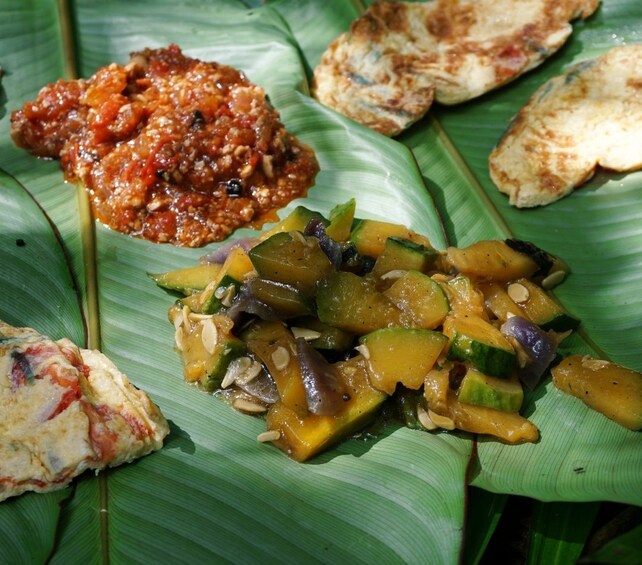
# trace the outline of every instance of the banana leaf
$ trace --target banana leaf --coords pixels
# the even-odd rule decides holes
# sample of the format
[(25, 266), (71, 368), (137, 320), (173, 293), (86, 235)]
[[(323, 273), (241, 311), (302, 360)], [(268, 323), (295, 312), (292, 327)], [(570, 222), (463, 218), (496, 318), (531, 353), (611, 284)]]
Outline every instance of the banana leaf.
[[(588, 22), (577, 23), (570, 43), (542, 66), (503, 89), (456, 108), (437, 108), (395, 141), (384, 138), (323, 107), (309, 97), (308, 78), (328, 42), (344, 30), (364, 7), (358, 2), (282, 0), (267, 3), (205, 0), (140, 2), (78, 0), (68, 4), (47, 0), (16, 2), (0, 1), (0, 204), (0, 318), (101, 349), (162, 408), (172, 427), (164, 449), (129, 465), (81, 478), (65, 491), (44, 495), (29, 494), (0, 503), (0, 524), (6, 536), (0, 550), (1, 563), (213, 562), (459, 562), (464, 554), (465, 535), (469, 562), (479, 561), (506, 496), (517, 494), (543, 501), (593, 503), (601, 500), (642, 506), (642, 444), (640, 434), (623, 429), (545, 383), (529, 397), (528, 413), (543, 433), (539, 444), (509, 447), (459, 434), (430, 434), (389, 424), (374, 441), (349, 441), (305, 464), (295, 463), (275, 449), (255, 442), (263, 422), (233, 412), (226, 404), (183, 383), (166, 311), (174, 298), (157, 288), (145, 274), (192, 264), (208, 250), (181, 249), (128, 238), (92, 222), (83, 191), (64, 182), (57, 163), (38, 160), (15, 147), (9, 137), (9, 115), (47, 83), (70, 75), (87, 76), (107, 62), (126, 62), (130, 51), (176, 43), (189, 55), (236, 66), (265, 88), (287, 127), (316, 150), (321, 167), (315, 188), (280, 212), (281, 217), (299, 203), (326, 213), (336, 204), (356, 196), (359, 216), (398, 221), (426, 234), (437, 248), (511, 236), (527, 239), (567, 260), (574, 272), (556, 292), (562, 303), (583, 320), (582, 331), (565, 345), (565, 352), (590, 352), (642, 371), (642, 298), (638, 292), (642, 262), (641, 174), (596, 176), (584, 189), (543, 210), (512, 210), (487, 177), (486, 158), (511, 117), (539, 84), (575, 61), (601, 53), (612, 45), (642, 38), (642, 8), (636, 0), (608, 0)], [(255, 234), (253, 230), (239, 230), (233, 238)], [(554, 534), (539, 531), (537, 542)]]

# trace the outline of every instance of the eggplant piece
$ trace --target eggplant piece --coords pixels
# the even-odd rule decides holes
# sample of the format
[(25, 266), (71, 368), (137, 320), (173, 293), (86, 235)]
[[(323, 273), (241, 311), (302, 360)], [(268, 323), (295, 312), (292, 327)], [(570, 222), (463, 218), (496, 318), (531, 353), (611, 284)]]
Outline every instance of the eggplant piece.
[(511, 316), (501, 327), (501, 331), (504, 335), (514, 338), (519, 344), (528, 357), (528, 361), (519, 371), (518, 375), (521, 382), (532, 391), (537, 386), (542, 376), (556, 356), (557, 340), (533, 323), (518, 316)]
[(349, 399), (345, 387), (335, 366), (329, 363), (324, 356), (302, 338), (296, 338), (296, 345), (297, 355), (300, 365), (302, 378), (309, 411), (316, 415), (335, 415), (344, 407), (345, 401)]
[(326, 230), (326, 226), (323, 221), (317, 218), (312, 218), (308, 223), (304, 231), (304, 235), (317, 237), (320, 247), (335, 268), (336, 270), (340, 267), (342, 259), (342, 249), (340, 244), (327, 235)]

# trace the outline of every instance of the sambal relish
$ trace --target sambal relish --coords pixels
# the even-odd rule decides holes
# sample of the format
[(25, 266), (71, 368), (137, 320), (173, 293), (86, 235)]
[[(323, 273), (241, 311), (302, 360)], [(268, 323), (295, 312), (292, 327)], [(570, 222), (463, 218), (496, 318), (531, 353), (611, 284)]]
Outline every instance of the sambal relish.
[(124, 67), (114, 63), (98, 70), (91, 78), (57, 82), (44, 87), (36, 99), (13, 113), (11, 134), (16, 144), (41, 157), (59, 158), (66, 180), (81, 183), (88, 190), (96, 217), (112, 229), (153, 241), (195, 247), (222, 240), (239, 227), (250, 224), (260, 224), (271, 212), (305, 193), (313, 184), (319, 168), (313, 151), (285, 130), (278, 113), (270, 104), (262, 88), (253, 84), (238, 70), (215, 62), (205, 62), (185, 56), (175, 44), (166, 48), (136, 52)]

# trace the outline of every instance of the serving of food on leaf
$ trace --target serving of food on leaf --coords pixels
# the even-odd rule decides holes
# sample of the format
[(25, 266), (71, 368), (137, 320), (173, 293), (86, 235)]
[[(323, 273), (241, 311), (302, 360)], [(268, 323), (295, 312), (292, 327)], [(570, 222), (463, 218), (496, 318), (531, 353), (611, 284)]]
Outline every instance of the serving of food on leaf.
[[(465, 248), (434, 249), (427, 238), (399, 224), (354, 218), (355, 200), (335, 207), (328, 218), (301, 206), (256, 240), (239, 242), (197, 266), (151, 275), (158, 285), (183, 294), (168, 312), (175, 329), (175, 343), (183, 363), (185, 380), (223, 397), (239, 412), (265, 416), (267, 430), (259, 435), (259, 441), (271, 442), (297, 461), (307, 460), (335, 443), (365, 429), (382, 411), (384, 405), (393, 405), (405, 425), (430, 430), (458, 430), (491, 436), (507, 443), (537, 442), (539, 429), (520, 413), (526, 392), (536, 388), (557, 359), (558, 344), (580, 323), (550, 295), (549, 290), (563, 281), (569, 271), (565, 263), (528, 242), (513, 240), (481, 241)], [(606, 362), (580, 357), (567, 359), (552, 369), (556, 386), (632, 430), (642, 429), (642, 374)]]
[(109, 466), (114, 467), (141, 457), (161, 448), (170, 428), (160, 410), (143, 391), (135, 388), (107, 357), (98, 351), (80, 348), (67, 339), (54, 341), (29, 327), (16, 328), (0, 320), (0, 459), (0, 501), (30, 491), (47, 492), (67, 487), (74, 478), (89, 469), (97, 472)]
[[(0, 514), (2, 563), (171, 561), (453, 563), (536, 561), (542, 554), (575, 563), (613, 514), (642, 506), (642, 388), (640, 268), (639, 174), (608, 175), (639, 169), (642, 6), (631, 0), (476, 0), (277, 2), (63, 2), (35, 0), (16, 10), (0, 7), (12, 33), (0, 34), (0, 287)], [(505, 557), (506, 539), (523, 541), (519, 559)]]
[(81, 183), (88, 192), (94, 214), (101, 222), (115, 230), (154, 241), (196, 247), (224, 239), (237, 228), (251, 224), (259, 225), (294, 198), (303, 196), (313, 183), (319, 167), (313, 151), (286, 130), (262, 88), (253, 84), (238, 70), (213, 62), (205, 62), (185, 56), (176, 44), (162, 49), (147, 49), (132, 54), (129, 63), (123, 66), (113, 63), (100, 69), (91, 78), (57, 82), (43, 88), (36, 99), (11, 115), (11, 134), (16, 144), (38, 156), (59, 159), (67, 181)]

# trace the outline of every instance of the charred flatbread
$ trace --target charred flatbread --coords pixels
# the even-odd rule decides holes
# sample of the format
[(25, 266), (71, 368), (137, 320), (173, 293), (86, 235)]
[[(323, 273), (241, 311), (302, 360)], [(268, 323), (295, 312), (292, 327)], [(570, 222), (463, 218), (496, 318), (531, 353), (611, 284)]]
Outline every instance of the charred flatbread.
[(571, 20), (590, 16), (598, 6), (600, 0), (435, 0), (428, 2), (379, 2), (372, 4), (364, 14), (352, 23), (351, 28), (332, 42), (314, 71), (313, 94), (319, 101), (358, 122), (389, 136), (398, 134), (425, 114), (434, 100), (444, 104), (457, 104), (479, 96), (508, 82), (535, 67), (561, 47), (572, 32)]
[(642, 168), (642, 45), (615, 47), (600, 57), (580, 62), (540, 87), (516, 116), (489, 158), (490, 175), (498, 189), (509, 196), (509, 203), (517, 207), (533, 207), (546, 205), (567, 195), (591, 178), (598, 167), (619, 172), (631, 171)]

